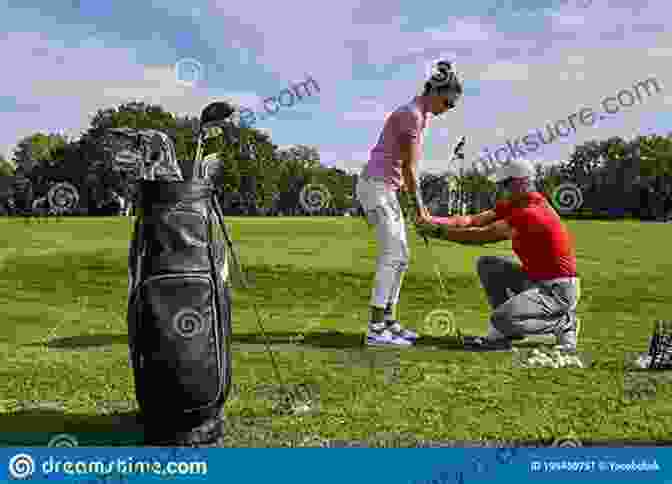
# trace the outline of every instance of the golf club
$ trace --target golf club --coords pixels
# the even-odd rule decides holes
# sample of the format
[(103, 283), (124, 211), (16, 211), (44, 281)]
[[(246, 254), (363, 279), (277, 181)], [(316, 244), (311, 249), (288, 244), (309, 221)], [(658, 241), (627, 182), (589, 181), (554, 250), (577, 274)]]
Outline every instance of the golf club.
[[(464, 153), (464, 148), (466, 141), (466, 136), (460, 136), (457, 141), (452, 151), (451, 160), (450, 158), (449, 164), (451, 164), (458, 159), (462, 160), (465, 158)], [(425, 233), (421, 234), (424, 241), (426, 247), (429, 247), (429, 241)]]
[(193, 169), (193, 178), (203, 180), (208, 177), (207, 163), (216, 159), (217, 155), (215, 152), (214, 156), (204, 156), (204, 145), (206, 140), (221, 135), (228, 141), (232, 141), (232, 135), (231, 130), (232, 124), (229, 118), (234, 114), (235, 110), (229, 105), (223, 102), (213, 102), (206, 106), (202, 111), (197, 136), (197, 146), (194, 158)]
[[(460, 136), (452, 151), (452, 155), (450, 161), (451, 165), (455, 160), (459, 159), (464, 160), (464, 154), (463, 152), (466, 141), (466, 136)], [(447, 293), (445, 285), (440, 271), (437, 263), (433, 260), (433, 267), (434, 271), (438, 278), (442, 293), (445, 294)], [(424, 231), (421, 235), (425, 243), (425, 247), (429, 250), (429, 240)], [(440, 219), (437, 217), (433, 217), (433, 218)]]
[[(217, 160), (216, 153), (204, 157), (204, 141), (212, 137), (222, 135), (229, 141), (234, 140), (231, 129), (232, 125), (228, 118), (235, 112), (228, 104), (221, 102), (215, 102), (206, 106), (202, 112), (198, 134), (197, 147), (194, 159), (193, 172), (193, 179), (204, 180), (208, 178), (207, 162)], [(234, 265), (244, 289), (249, 290), (249, 285), (235, 247), (224, 222), (223, 212), (218, 197), (220, 191), (216, 191), (213, 200), (216, 215), (220, 225)], [(256, 302), (252, 301), (258, 325), (264, 338), (264, 343), (272, 365), (275, 375), (280, 386), (291, 399), (295, 407), (297, 398), (295, 394), (286, 387), (277, 364), (266, 332)], [(222, 129), (219, 133), (212, 133), (213, 128)]]

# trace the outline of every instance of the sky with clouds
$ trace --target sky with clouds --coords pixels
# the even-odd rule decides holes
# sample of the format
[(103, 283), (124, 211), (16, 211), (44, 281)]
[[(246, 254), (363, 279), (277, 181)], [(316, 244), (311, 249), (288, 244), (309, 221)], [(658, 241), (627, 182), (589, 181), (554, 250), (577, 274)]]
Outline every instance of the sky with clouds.
[[(0, 13), (4, 27), (0, 40), (5, 69), (0, 79), (0, 152), (9, 157), (18, 140), (37, 131), (63, 133), (76, 137), (87, 128), (94, 112), (134, 100), (160, 104), (172, 113), (198, 116), (206, 103), (223, 99), (258, 110), (262, 100), (310, 76), (318, 83), (320, 92), (254, 125), (265, 130), (280, 147), (301, 143), (319, 148), (323, 164), (353, 171), (364, 165), (388, 114), (418, 95), (428, 74), (428, 63), (440, 58), (454, 60), (466, 92), (457, 109), (428, 121), (421, 171), (440, 172), (447, 167), (451, 146), (461, 134), (467, 137), (465, 152), (467, 164), (482, 155), (588, 107), (601, 112), (600, 101), (649, 78), (655, 78), (661, 89), (589, 126), (577, 124), (574, 132), (525, 156), (535, 161), (553, 162), (567, 158), (577, 143), (610, 137), (672, 132), (672, 33), (664, 30), (669, 20), (669, 0), (473, 0), (469, 2), (393, 2), (374, 0), (233, 2), (229, 0), (142, 0), (0, 0)], [(176, 81), (175, 65), (182, 59), (195, 59), (202, 68), (198, 82), (187, 85)]]

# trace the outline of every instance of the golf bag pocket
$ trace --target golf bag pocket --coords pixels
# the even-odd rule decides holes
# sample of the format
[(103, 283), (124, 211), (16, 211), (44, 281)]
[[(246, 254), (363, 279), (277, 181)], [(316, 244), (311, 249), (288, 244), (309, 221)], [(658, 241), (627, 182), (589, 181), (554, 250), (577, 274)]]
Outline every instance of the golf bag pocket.
[(230, 362), (231, 302), (228, 281), (226, 244), (214, 234), (218, 225), (211, 186), (195, 182), (170, 182), (144, 181), (141, 187), (141, 213), (137, 220), (129, 258), (129, 289), (128, 322), (130, 355), (135, 381), (136, 397), (142, 414), (149, 420), (162, 421), (165, 426), (177, 425), (177, 421), (194, 421), (210, 418), (219, 413), (228, 395), (231, 377)]
[(129, 322), (136, 330), (134, 346), (138, 349), (135, 374), (137, 395), (141, 408), (153, 409), (162, 408), (169, 414), (189, 413), (216, 406), (221, 401), (226, 379), (222, 352), (224, 336), (217, 312), (216, 283), (212, 276), (185, 273), (154, 276), (146, 280), (137, 292)]

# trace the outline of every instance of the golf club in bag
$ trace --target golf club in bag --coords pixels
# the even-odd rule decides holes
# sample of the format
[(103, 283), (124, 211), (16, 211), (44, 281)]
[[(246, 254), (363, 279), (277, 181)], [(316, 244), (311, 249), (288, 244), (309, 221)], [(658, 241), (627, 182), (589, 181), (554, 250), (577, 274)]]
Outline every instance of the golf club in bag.
[[(210, 179), (217, 174), (219, 160), (217, 152), (205, 154), (206, 141), (211, 138), (223, 135), (228, 142), (236, 142), (233, 133), (233, 124), (229, 119), (235, 112), (228, 103), (214, 102), (205, 107), (201, 116), (195, 160), (193, 167), (193, 179)], [(285, 385), (278, 366), (275, 360), (257, 305), (253, 303), (255, 314), (276, 379), (282, 391), (285, 400), (291, 409), (299, 408), (303, 400)], [(228, 253), (234, 267), (230, 274), (236, 276), (235, 280), (246, 290), (250, 288), (245, 274), (232, 241), (226, 230), (223, 218), (223, 212), (216, 193), (214, 198), (215, 206), (228, 247)], [(237, 141), (240, 149), (240, 156), (250, 157), (251, 150), (241, 135)]]
[[(144, 427), (146, 445), (188, 445), (213, 444), (222, 434), (221, 412), (231, 387), (231, 300), (228, 272), (227, 243), (230, 243), (213, 184), (206, 178), (195, 176), (187, 180), (139, 180), (137, 217), (129, 255), (129, 286), (128, 319), (130, 357), (134, 374), (136, 395)], [(194, 175), (198, 174), (196, 168), (200, 160), (194, 160)]]

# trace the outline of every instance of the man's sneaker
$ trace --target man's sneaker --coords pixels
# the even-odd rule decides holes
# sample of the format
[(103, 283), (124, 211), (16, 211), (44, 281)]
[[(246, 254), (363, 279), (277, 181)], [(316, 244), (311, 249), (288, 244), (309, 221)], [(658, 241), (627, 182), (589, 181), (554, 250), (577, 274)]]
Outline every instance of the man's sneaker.
[(366, 344), (370, 346), (409, 346), (413, 344), (413, 342), (400, 336), (396, 335), (386, 328), (383, 325), (380, 330), (374, 328), (369, 325)]
[(386, 320), (387, 329), (395, 335), (405, 339), (414, 341), (418, 339), (418, 334), (408, 329), (403, 328), (399, 322), (395, 320)]
[(556, 340), (557, 344), (556, 349), (571, 352), (576, 351), (577, 347), (578, 339), (581, 327), (581, 322), (574, 312), (570, 312), (566, 317), (570, 320), (570, 324), (561, 329), (556, 332)]
[(491, 339), (484, 337), (465, 337), (464, 342), (465, 349), (480, 351), (510, 351), (512, 348), (512, 344), (511, 339), (507, 338)]

